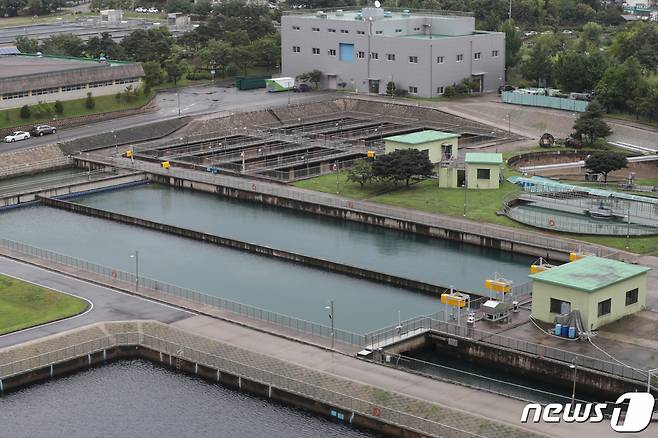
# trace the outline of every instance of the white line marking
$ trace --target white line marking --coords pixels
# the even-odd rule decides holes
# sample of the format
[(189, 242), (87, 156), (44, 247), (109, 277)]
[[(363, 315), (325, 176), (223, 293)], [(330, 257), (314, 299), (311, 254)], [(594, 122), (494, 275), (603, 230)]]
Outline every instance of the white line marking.
[(13, 275), (5, 273), (2, 273), (2, 275), (21, 281), (45, 288), (57, 292), (83, 300), (89, 303), (89, 308), (82, 313), (54, 321), (49, 322), (4, 334), (0, 336), (0, 338), (25, 332), (35, 329), (67, 321), (84, 316), (92, 311), (94, 307), (94, 305), (92, 301), (84, 297), (71, 293), (59, 290), (55, 288), (32, 281), (17, 277)]

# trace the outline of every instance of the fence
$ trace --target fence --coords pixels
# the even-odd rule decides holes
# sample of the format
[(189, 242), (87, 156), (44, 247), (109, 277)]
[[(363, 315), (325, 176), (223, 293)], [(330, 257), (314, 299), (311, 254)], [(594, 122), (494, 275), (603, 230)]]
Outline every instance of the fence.
[[(172, 296), (198, 304), (205, 305), (232, 312), (251, 319), (267, 322), (271, 324), (310, 335), (328, 339), (332, 338), (332, 328), (320, 324), (266, 310), (253, 306), (202, 293), (141, 276), (137, 277), (133, 274), (48, 250), (5, 239), (0, 239), (0, 247), (20, 254), (38, 258), (49, 262), (53, 262), (85, 272), (100, 275), (105, 280), (118, 281)], [(361, 346), (365, 344), (363, 335), (339, 329), (334, 329), (334, 339), (338, 342), (355, 346)]]
[(502, 101), (506, 103), (530, 106), (542, 107), (579, 112), (585, 112), (589, 102), (572, 99), (530, 94), (518, 92), (507, 91), (502, 93)]
[(305, 397), (348, 411), (372, 418), (376, 407), (379, 411), (378, 420), (407, 429), (414, 430), (426, 435), (450, 438), (481, 437), (480, 435), (455, 428), (441, 423), (426, 419), (351, 396), (243, 363), (224, 358), (210, 353), (181, 345), (146, 333), (129, 332), (112, 335), (19, 361), (0, 365), (0, 378), (4, 379), (12, 375), (28, 372), (67, 360), (98, 352), (112, 347), (138, 345), (201, 365)]

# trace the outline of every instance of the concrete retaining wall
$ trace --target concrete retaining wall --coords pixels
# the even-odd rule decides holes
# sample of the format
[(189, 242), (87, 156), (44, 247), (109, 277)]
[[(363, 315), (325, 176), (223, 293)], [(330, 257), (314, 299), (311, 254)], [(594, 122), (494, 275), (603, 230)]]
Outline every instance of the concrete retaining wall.
[(34, 369), (28, 372), (12, 376), (2, 380), (2, 392), (14, 392), (26, 386), (42, 382), (52, 378), (64, 376), (121, 359), (144, 359), (187, 374), (198, 376), (209, 382), (216, 383), (234, 390), (242, 391), (258, 397), (278, 402), (290, 406), (302, 409), (315, 415), (335, 420), (331, 412), (341, 412), (345, 417), (344, 423), (387, 436), (404, 438), (411, 437), (422, 437), (423, 435), (410, 430), (350, 411), (343, 411), (331, 405), (304, 395), (295, 393), (199, 364), (139, 345), (132, 346), (117, 346), (93, 353), (87, 354), (51, 365)]
[[(435, 351), (441, 355), (474, 363), (486, 367), (504, 370), (517, 376), (523, 376), (546, 383), (550, 386), (558, 386), (567, 389), (572, 389), (574, 372), (567, 364), (538, 356), (510, 350), (497, 346), (462, 338), (456, 338), (445, 334), (431, 333), (427, 335), (429, 339), (426, 347)], [(636, 391), (646, 391), (646, 387), (632, 381), (597, 372), (586, 368), (578, 367), (576, 375), (576, 382), (578, 390), (590, 394), (596, 394), (600, 399), (615, 400), (622, 393)], [(448, 338), (453, 340), (448, 344)]]
[(147, 178), (145, 174), (130, 174), (128, 175), (112, 176), (107, 178), (91, 181), (80, 182), (46, 189), (38, 189), (14, 195), (4, 197), (0, 197), (0, 209), (19, 205), (35, 201), (38, 197), (65, 196), (74, 194), (79, 195), (86, 193), (107, 189), (115, 189), (135, 184), (140, 184), (145, 182)]
[(95, 208), (48, 197), (38, 197), (44, 204), (49, 206), (63, 209), (77, 213), (145, 228), (243, 251), (270, 257), (359, 278), (400, 287), (438, 297), (447, 287), (430, 284), (385, 273), (370, 270), (336, 262), (287, 251), (193, 230)]

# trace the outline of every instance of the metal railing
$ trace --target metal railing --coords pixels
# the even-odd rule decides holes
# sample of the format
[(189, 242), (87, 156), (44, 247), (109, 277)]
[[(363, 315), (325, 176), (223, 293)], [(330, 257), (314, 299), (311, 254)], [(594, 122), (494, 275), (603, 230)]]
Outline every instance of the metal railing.
[[(24, 255), (55, 263), (88, 273), (99, 275), (105, 280), (118, 281), (133, 286), (176, 297), (197, 304), (206, 305), (231, 312), (254, 320), (263, 321), (277, 326), (326, 339), (332, 339), (332, 331), (331, 327), (291, 316), (281, 314), (249, 305), (206, 294), (142, 276), (137, 277), (132, 273), (125, 272), (120, 270), (22, 243), (0, 238), (0, 247)], [(334, 328), (333, 332), (336, 342), (360, 347), (365, 344), (365, 336), (344, 330)]]
[[(112, 347), (137, 345), (200, 365), (247, 379), (321, 402), (349, 412), (353, 412), (423, 434), (448, 438), (483, 437), (477, 434), (449, 426), (445, 424), (417, 416), (386, 406), (386, 403), (375, 403), (286, 376), (248, 364), (232, 360), (158, 337), (138, 332), (128, 332), (115, 334), (22, 360), (0, 365), (0, 378), (5, 379), (10, 376), (44, 368), (68, 360), (99, 352)], [(379, 413), (375, 418), (374, 412)]]

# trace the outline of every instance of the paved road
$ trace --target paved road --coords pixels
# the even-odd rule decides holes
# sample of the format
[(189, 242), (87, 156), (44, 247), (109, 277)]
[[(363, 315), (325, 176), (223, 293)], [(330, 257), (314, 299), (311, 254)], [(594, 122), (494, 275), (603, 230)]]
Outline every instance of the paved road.
[(197, 116), (210, 113), (250, 111), (271, 107), (286, 106), (289, 98), (292, 104), (319, 101), (335, 97), (332, 93), (313, 92), (301, 93), (268, 93), (263, 89), (240, 91), (233, 87), (229, 88), (218, 86), (209, 85), (207, 86), (182, 88), (179, 92), (173, 91), (162, 91), (156, 97), (157, 111), (95, 123), (68, 129), (60, 129), (56, 135), (35, 138), (10, 144), (0, 143), (0, 153), (16, 151), (47, 144), (84, 137), (104, 132), (142, 125), (161, 120), (177, 118), (179, 114), (179, 100), (180, 102), (180, 116)]
[(172, 323), (190, 317), (192, 313), (169, 306), (130, 295), (57, 273), (2, 257), (0, 257), (0, 273), (28, 281), (42, 286), (69, 293), (85, 298), (93, 303), (93, 310), (79, 316), (11, 334), (0, 336), (0, 348), (32, 340), (98, 322), (109, 321), (137, 320), (142, 319), (156, 320), (166, 323)]

